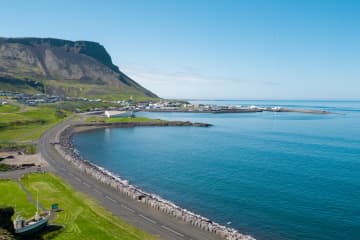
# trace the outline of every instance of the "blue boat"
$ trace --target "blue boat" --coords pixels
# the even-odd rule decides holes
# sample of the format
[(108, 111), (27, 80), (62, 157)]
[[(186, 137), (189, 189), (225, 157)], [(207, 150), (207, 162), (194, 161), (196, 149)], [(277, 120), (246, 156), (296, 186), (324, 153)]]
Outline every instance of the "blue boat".
[(39, 214), (39, 209), (38, 196), (37, 198), (37, 209), (35, 215), (31, 218), (27, 220), (24, 218), (19, 214), (17, 214), (17, 216), (14, 222), (15, 233), (17, 234), (24, 235), (30, 235), (35, 233), (46, 227), (48, 223), (49, 218), (51, 214), (51, 212), (49, 211)]

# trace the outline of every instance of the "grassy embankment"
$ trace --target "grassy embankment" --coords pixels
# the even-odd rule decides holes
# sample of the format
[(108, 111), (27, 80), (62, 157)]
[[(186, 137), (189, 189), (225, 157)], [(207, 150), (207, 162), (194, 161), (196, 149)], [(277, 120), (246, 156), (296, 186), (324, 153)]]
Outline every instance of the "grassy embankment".
[(0, 133), (0, 140), (11, 141), (24, 142), (37, 140), (41, 135), (45, 131), (50, 127), (58, 123), (64, 119), (67, 115), (66, 111), (57, 110), (54, 108), (44, 106), (44, 107), (22, 107), (11, 105), (0, 106), (0, 128), (2, 129)]
[(25, 106), (17, 103), (13, 103), (4, 105), (0, 105), (0, 150), (21, 150), (31, 154), (36, 152), (36, 142), (45, 131), (72, 115), (76, 111), (89, 111), (98, 108), (105, 108), (113, 105), (108, 103), (96, 102), (74, 101), (69, 101), (67, 102), (61, 102), (53, 104), (49, 104), (33, 107)]
[(34, 107), (30, 107), (17, 104), (0, 105), (0, 149), (12, 150), (16, 150), (20, 149), (28, 153), (32, 153), (36, 152), (35, 141), (49, 128), (57, 124), (71, 114), (67, 111), (48, 106)]
[[(62, 229), (44, 236), (44, 239), (111, 239), (134, 240), (148, 240), (156, 238), (130, 225), (114, 216), (108, 211), (84, 194), (75, 191), (72, 187), (65, 183), (59, 178), (51, 174), (28, 174), (21, 181), (29, 192), (34, 196), (39, 192), (39, 200), (44, 207), (49, 209), (52, 203), (58, 203), (60, 208), (65, 211), (56, 213), (56, 217), (52, 223), (64, 226)], [(22, 215), (29, 217), (34, 214), (35, 208), (33, 203), (28, 202), (26, 195), (15, 181), (7, 180), (0, 180), (0, 188), (2, 193), (0, 196), (0, 205), (17, 206), (17, 211), (21, 211)]]

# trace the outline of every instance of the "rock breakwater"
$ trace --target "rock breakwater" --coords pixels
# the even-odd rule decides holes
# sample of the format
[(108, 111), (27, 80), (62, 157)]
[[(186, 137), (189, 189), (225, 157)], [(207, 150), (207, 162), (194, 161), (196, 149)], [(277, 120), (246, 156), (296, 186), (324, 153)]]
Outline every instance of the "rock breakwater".
[(173, 121), (157, 120), (153, 120), (155, 121), (141, 122), (125, 122), (103, 123), (83, 123), (75, 125), (74, 126), (74, 130), (77, 132), (83, 131), (100, 128), (114, 127), (119, 128), (141, 127), (148, 126), (156, 127), (173, 126), (185, 126), (204, 127), (208, 127), (212, 126), (212, 124), (204, 123), (199, 123), (195, 122), (195, 123), (188, 121)]
[(173, 203), (162, 198), (154, 194), (148, 193), (132, 185), (126, 180), (122, 179), (117, 175), (82, 158), (74, 147), (71, 138), (74, 133), (79, 131), (89, 130), (93, 128), (106, 127), (123, 127), (146, 126), (210, 126), (209, 124), (185, 122), (167, 122), (165, 121), (161, 123), (151, 123), (147, 122), (141, 123), (127, 123), (105, 124), (82, 124), (70, 126), (62, 130), (62, 131), (59, 135), (59, 144), (56, 144), (55, 147), (62, 157), (82, 172), (94, 178), (101, 183), (108, 186), (131, 199), (142, 203), (147, 206), (169, 215), (187, 223), (193, 226), (215, 234), (226, 240), (254, 240), (254, 238), (248, 235), (243, 234), (232, 228), (226, 227), (209, 219), (182, 208)]

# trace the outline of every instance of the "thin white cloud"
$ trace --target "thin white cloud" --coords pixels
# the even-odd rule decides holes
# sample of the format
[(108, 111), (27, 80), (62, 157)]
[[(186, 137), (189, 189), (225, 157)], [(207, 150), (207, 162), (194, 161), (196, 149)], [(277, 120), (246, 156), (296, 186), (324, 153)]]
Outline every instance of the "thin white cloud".
[(169, 83), (169, 81), (173, 82), (177, 82), (182, 81), (180, 82), (188, 84), (192, 83), (197, 84), (206, 83), (215, 79), (213, 77), (205, 76), (199, 73), (189, 69), (185, 69), (181, 71), (171, 72), (161, 71), (157, 69), (153, 68), (142, 67), (136, 66), (122, 66), (122, 70), (128, 75), (130, 76), (135, 80), (141, 83), (145, 84), (150, 83), (150, 84), (157, 83)]
[(169, 98), (212, 98), (216, 99), (229, 98), (251, 98), (253, 95), (264, 94), (268, 91), (269, 85), (279, 85), (275, 82), (267, 81), (245, 80), (238, 77), (212, 76), (208, 76), (199, 72), (198, 70), (191, 68), (183, 68), (179, 71), (167, 72), (151, 67), (136, 66), (132, 65), (124, 66), (122, 66), (122, 71), (145, 87), (162, 97)]

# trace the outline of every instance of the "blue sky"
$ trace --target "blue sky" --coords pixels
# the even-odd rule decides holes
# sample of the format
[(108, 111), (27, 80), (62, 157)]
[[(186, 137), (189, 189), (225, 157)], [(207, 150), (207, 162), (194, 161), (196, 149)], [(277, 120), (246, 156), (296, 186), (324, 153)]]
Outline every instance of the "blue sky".
[(0, 36), (7, 37), (52, 37), (73, 40), (89, 40), (99, 42), (106, 47), (113, 59), (123, 72), (162, 97), (173, 98), (234, 99), (360, 99), (360, 1), (305, 1), (255, 1), (141, 1), (137, 0), (121, 1), (29, 1), (5, 0), (1, 2), (0, 27)]

